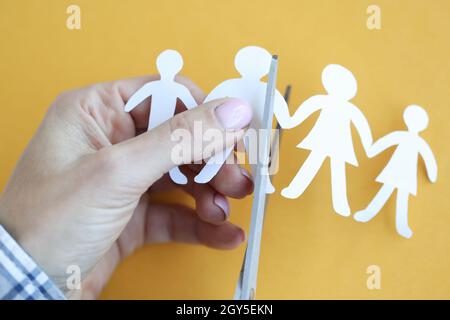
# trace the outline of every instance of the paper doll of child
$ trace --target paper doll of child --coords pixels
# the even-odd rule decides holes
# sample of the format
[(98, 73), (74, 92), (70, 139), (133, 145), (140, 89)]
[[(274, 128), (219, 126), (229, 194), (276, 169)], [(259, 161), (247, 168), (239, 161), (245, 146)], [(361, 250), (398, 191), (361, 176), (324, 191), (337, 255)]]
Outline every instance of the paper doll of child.
[(367, 208), (354, 214), (354, 219), (361, 222), (366, 222), (374, 218), (397, 188), (396, 211), (396, 228), (398, 233), (405, 238), (410, 238), (413, 233), (408, 224), (408, 200), (409, 194), (416, 195), (417, 191), (417, 168), (419, 154), (423, 158), (428, 176), (430, 182), (436, 182), (437, 178), (437, 164), (434, 156), (429, 146), (425, 140), (418, 135), (428, 126), (428, 116), (425, 110), (419, 106), (415, 105), (411, 105), (406, 108), (403, 115), (404, 121), (408, 129), (407, 131), (397, 131), (389, 134), (376, 141), (370, 149), (368, 155), (372, 157), (393, 146), (397, 146), (392, 157), (384, 169), (376, 179), (376, 181), (384, 184)]
[(322, 81), (327, 94), (314, 96), (303, 102), (293, 116), (291, 126), (296, 126), (300, 124), (312, 114), (317, 111), (321, 111), (318, 120), (311, 131), (298, 147), (312, 151), (288, 187), (284, 188), (281, 193), (284, 197), (293, 199), (299, 197), (310, 184), (327, 157), (330, 159), (333, 209), (340, 215), (348, 217), (351, 213), (347, 198), (345, 168), (347, 163), (357, 166), (358, 164), (354, 150), (351, 132), (351, 123), (356, 127), (366, 153), (372, 143), (372, 137), (369, 125), (362, 112), (350, 101), (357, 94), (357, 81), (350, 71), (340, 65), (332, 64), (325, 67), (322, 73)]
[[(149, 82), (139, 89), (129, 100), (125, 106), (125, 111), (129, 112), (139, 105), (143, 101), (150, 96), (152, 97), (148, 128), (150, 130), (155, 127), (166, 121), (174, 116), (176, 109), (177, 98), (183, 102), (187, 109), (192, 109), (198, 105), (188, 89), (175, 81), (175, 77), (181, 70), (183, 66), (183, 60), (181, 55), (175, 50), (165, 50), (159, 54), (156, 61), (157, 69), (160, 75), (160, 80)], [(180, 171), (177, 166), (169, 171), (169, 175), (174, 182), (178, 184), (187, 184), (187, 177)]]
[[(239, 98), (248, 101), (253, 108), (253, 119), (249, 128), (257, 130), (262, 128), (262, 122), (265, 102), (267, 83), (260, 80), (269, 73), (272, 56), (268, 51), (260, 47), (252, 46), (248, 46), (239, 50), (235, 57), (235, 67), (242, 77), (238, 78), (227, 80), (217, 86), (206, 98), (205, 102), (220, 98), (229, 97)], [(229, 148), (222, 152), (218, 153), (209, 159), (207, 163), (200, 173), (195, 178), (196, 183), (207, 183), (215, 176), (223, 164), (233, 151), (233, 148)], [(287, 104), (280, 92), (276, 89), (274, 104), (274, 114), (278, 122), (282, 128), (287, 128), (290, 124), (290, 116)], [(269, 179), (266, 191), (268, 193), (273, 193), (275, 189)], [(249, 152), (248, 137), (248, 133), (244, 139), (247, 154)], [(269, 174), (266, 166), (262, 174)], [(255, 170), (256, 166), (253, 162), (251, 170)]]

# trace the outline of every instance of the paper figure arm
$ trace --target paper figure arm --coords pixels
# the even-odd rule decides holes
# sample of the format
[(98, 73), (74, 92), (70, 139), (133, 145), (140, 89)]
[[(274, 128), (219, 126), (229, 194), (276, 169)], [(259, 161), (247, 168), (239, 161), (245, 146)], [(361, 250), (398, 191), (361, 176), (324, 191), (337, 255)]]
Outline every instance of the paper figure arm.
[(177, 95), (184, 104), (188, 110), (198, 106), (198, 105), (191, 93), (187, 88), (181, 85), (178, 87), (177, 88)]
[[(239, 88), (237, 87), (233, 84), (235, 79), (230, 79), (232, 80), (227, 80), (222, 83), (214, 88), (207, 96), (204, 101), (204, 102), (208, 102), (213, 100), (225, 98), (230, 97), (230, 93), (236, 92), (237, 93), (239, 92)], [(231, 93), (231, 97), (233, 96)]]
[(129, 112), (131, 111), (147, 98), (151, 96), (153, 93), (154, 82), (150, 82), (148, 83), (147, 83), (138, 90), (132, 96), (127, 102), (124, 108), (125, 112)]
[(355, 106), (351, 105), (350, 113), (351, 119), (359, 135), (360, 135), (361, 141), (366, 152), (367, 154), (373, 142), (373, 140), (370, 127), (368, 122), (363, 113)]
[(437, 179), (437, 175), (438, 171), (436, 158), (435, 157), (431, 149), (428, 144), (425, 140), (421, 139), (418, 146), (419, 148), (419, 152), (422, 157), (424, 161), (428, 177), (430, 181), (434, 183)]
[(395, 131), (383, 137), (378, 140), (368, 149), (367, 154), (370, 159), (385, 150), (395, 145), (397, 145), (402, 141), (404, 134), (403, 132), (399, 131)]
[(295, 127), (299, 125), (312, 114), (317, 111), (321, 109), (323, 107), (322, 103), (324, 98), (324, 96), (318, 95), (311, 97), (304, 101), (298, 108), (294, 114), (291, 118), (289, 128), (291, 128)]
[(282, 128), (287, 129), (291, 128), (291, 119), (289, 111), (289, 108), (284, 98), (278, 90), (275, 91), (274, 104), (274, 114), (278, 122)]

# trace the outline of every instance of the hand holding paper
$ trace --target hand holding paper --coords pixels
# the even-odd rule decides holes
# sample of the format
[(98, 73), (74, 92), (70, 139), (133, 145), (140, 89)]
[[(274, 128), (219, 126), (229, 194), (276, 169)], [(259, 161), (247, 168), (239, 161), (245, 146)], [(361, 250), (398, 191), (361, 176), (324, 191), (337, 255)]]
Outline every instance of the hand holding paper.
[[(84, 298), (94, 298), (99, 294), (119, 261), (144, 244), (175, 241), (200, 244), (219, 249), (233, 249), (245, 240), (244, 230), (227, 221), (231, 211), (226, 197), (242, 198), (253, 191), (252, 183), (244, 169), (236, 165), (225, 166), (210, 184), (198, 185), (193, 182), (196, 167), (189, 165), (183, 166), (183, 172), (189, 180), (186, 185), (176, 186), (196, 200), (194, 208), (179, 204), (177, 198), (171, 203), (162, 204), (154, 201), (151, 196), (176, 187), (165, 173), (180, 163), (173, 163), (172, 150), (181, 144), (191, 146), (189, 141), (172, 141), (171, 134), (178, 129), (188, 130), (195, 121), (201, 121), (206, 128), (229, 133), (228, 140), (217, 140), (213, 142), (217, 148), (229, 147), (245, 133), (241, 130), (251, 122), (252, 109), (246, 102), (234, 99), (216, 100), (176, 115), (146, 133), (149, 113), (153, 107), (148, 100), (128, 113), (123, 111), (125, 104), (136, 91), (146, 83), (159, 80), (154, 76), (105, 83), (69, 92), (60, 96), (49, 110), (41, 126), (20, 161), (0, 200), (0, 221), (5, 228), (13, 232), (20, 244), (57, 284), (66, 291), (67, 265), (76, 265), (80, 267)], [(189, 79), (178, 77), (179, 83), (189, 88), (198, 101), (204, 100), (201, 92)], [(186, 165), (211, 155), (195, 151), (185, 161)], [(191, 135), (196, 138), (192, 143), (203, 144), (202, 136)]]

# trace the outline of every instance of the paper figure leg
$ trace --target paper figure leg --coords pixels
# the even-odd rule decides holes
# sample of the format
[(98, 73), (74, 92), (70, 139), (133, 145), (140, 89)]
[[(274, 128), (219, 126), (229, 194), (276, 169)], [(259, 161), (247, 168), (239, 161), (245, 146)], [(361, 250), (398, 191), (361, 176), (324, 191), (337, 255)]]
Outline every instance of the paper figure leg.
[(267, 194), (271, 194), (275, 192), (275, 189), (271, 181), (271, 176), (269, 174), (269, 170), (267, 166), (263, 166), (262, 171), (263, 169), (262, 175), (267, 175), (268, 179), (267, 178), (266, 192)]
[(313, 179), (322, 165), (326, 157), (326, 156), (320, 153), (316, 153), (313, 151), (308, 157), (288, 187), (284, 188), (281, 193), (284, 197), (288, 198), (293, 199), (297, 198), (302, 195)]
[(347, 193), (345, 163), (344, 161), (331, 159), (330, 163), (331, 173), (332, 200), (334, 211), (343, 216), (350, 216), (351, 212), (348, 202)]
[(216, 154), (209, 159), (206, 164), (200, 172), (193, 180), (197, 183), (208, 183), (218, 172), (222, 166), (233, 150), (233, 147), (231, 147), (220, 153)]
[(367, 222), (369, 221), (378, 214), (394, 191), (394, 187), (383, 185), (378, 192), (366, 209), (356, 212), (354, 216), (354, 220), (361, 222)]
[[(266, 166), (264, 166), (263, 165), (261, 174), (263, 175), (267, 175), (268, 177), (266, 187), (266, 192), (267, 194), (271, 194), (275, 192), (275, 189), (271, 181), (271, 177), (269, 174), (269, 168)], [(252, 173), (254, 177), (256, 173), (255, 171), (256, 169), (256, 165), (252, 165)]]
[(169, 176), (171, 177), (172, 181), (176, 183), (177, 184), (184, 185), (188, 183), (186, 176), (180, 171), (179, 167), (175, 167), (169, 171)]
[(398, 190), (397, 192), (396, 215), (396, 228), (398, 233), (402, 236), (406, 238), (411, 238), (413, 233), (408, 224), (408, 201), (409, 193), (404, 191)]

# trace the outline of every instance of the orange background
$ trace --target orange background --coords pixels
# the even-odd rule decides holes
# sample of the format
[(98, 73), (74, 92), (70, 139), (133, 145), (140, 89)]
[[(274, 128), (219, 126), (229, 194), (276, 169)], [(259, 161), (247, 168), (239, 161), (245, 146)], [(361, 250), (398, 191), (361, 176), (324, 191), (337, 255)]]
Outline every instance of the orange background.
[[(376, 0), (382, 14), (382, 30), (371, 31), (366, 28), (367, 8), (373, 1), (359, 0), (200, 1), (88, 0), (0, 0), (0, 85), (2, 102), (0, 109), (0, 187), (4, 186), (22, 152), (55, 96), (63, 90), (92, 83), (156, 72), (154, 61), (158, 53), (167, 48), (177, 49), (183, 54), (185, 62), (184, 73), (208, 91), (223, 80), (237, 76), (233, 64), (234, 53), (243, 46), (253, 44), (263, 46), (280, 57), (278, 88), (282, 91), (287, 84), (292, 84), (291, 113), (309, 96), (323, 92), (320, 77), (322, 69), (329, 63), (339, 63), (352, 70), (358, 80), (359, 92), (353, 101), (366, 115), (376, 139), (394, 130), (404, 129), (402, 114), (405, 107), (413, 103), (423, 106), (430, 115), (430, 126), (422, 135), (429, 143), (437, 158), (439, 170), (438, 182), (433, 186), (426, 178), (423, 163), (419, 165), (418, 196), (410, 198), (410, 224), (415, 236), (407, 241), (395, 232), (395, 201), (391, 200), (375, 219), (366, 225), (334, 214), (331, 205), (329, 164), (325, 165), (304, 195), (296, 200), (285, 199), (278, 194), (289, 183), (309, 153), (295, 147), (313, 126), (316, 115), (301, 126), (283, 133), (280, 170), (274, 181), (277, 193), (270, 198), (263, 237), (257, 298), (450, 298), (450, 202), (448, 194), (450, 186), (449, 166), (450, 66), (450, 2), (446, 0)], [(229, 252), (177, 244), (144, 247), (120, 265), (101, 298), (175, 298), (232, 298), (245, 246)], [(354, 135), (359, 167), (347, 166), (349, 199), (353, 211), (365, 208), (380, 186), (374, 180), (387, 162), (392, 150), (370, 160), (366, 158), (358, 137)], [(232, 220), (248, 229), (251, 200), (232, 201)], [(81, 7), (81, 30), (70, 31), (66, 27), (66, 7), (75, 3)], [(381, 290), (368, 290), (366, 268), (374, 264), (381, 267)]]

